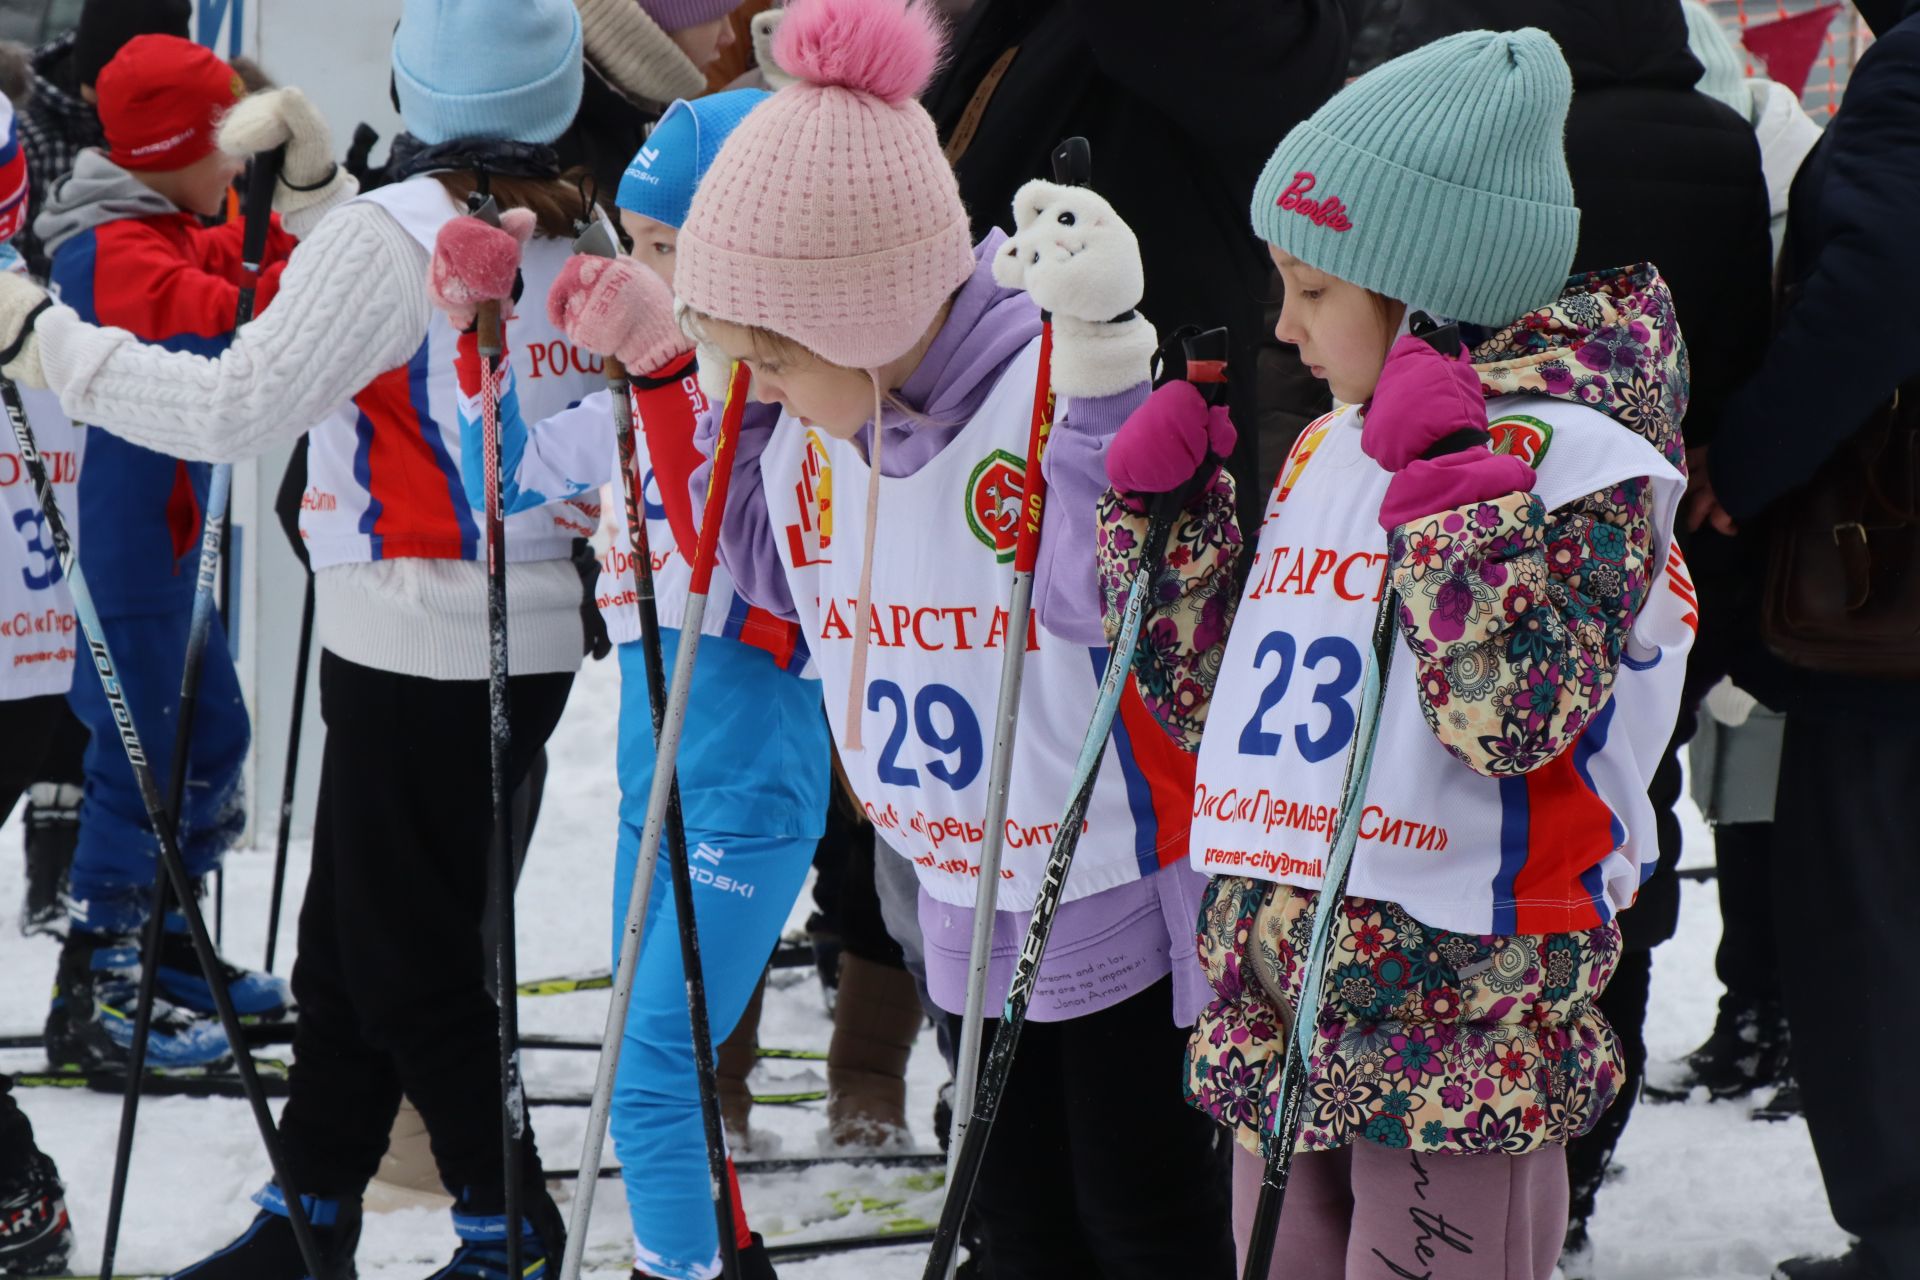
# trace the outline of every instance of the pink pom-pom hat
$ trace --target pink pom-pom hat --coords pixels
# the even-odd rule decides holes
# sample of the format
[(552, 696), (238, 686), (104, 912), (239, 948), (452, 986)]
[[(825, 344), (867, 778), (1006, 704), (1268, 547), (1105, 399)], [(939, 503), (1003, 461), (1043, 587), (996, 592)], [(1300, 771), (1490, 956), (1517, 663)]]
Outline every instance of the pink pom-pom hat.
[(728, 139), (700, 185), (677, 245), (675, 286), (686, 306), (723, 321), (773, 330), (836, 364), (858, 369), (879, 369), (911, 349), (974, 268), (969, 221), (931, 119), (915, 99), (937, 68), (944, 35), (926, 0), (794, 0), (775, 37), (775, 60), (801, 82), (782, 89), (751, 113)]

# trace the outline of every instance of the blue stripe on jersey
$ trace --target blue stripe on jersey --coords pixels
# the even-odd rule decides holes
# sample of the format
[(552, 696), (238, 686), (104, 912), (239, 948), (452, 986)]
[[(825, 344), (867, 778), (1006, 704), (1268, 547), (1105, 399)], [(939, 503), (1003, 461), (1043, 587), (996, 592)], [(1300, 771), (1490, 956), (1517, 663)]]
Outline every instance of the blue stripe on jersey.
[[(1135, 759), (1129, 734), (1122, 718), (1116, 713), (1111, 730), (1115, 752), (1123, 775), (1129, 807), (1135, 824), (1135, 858), (1142, 879), (1160, 871), (1158, 855), (1158, 823), (1150, 784)], [(1104, 647), (1093, 647), (1089, 649), (1096, 685), (1104, 679), (1111, 652)]]
[(1530, 810), (1528, 783), (1526, 777), (1506, 777), (1498, 781), (1502, 812), (1500, 842), (1500, 863), (1493, 882), (1493, 913), (1491, 932), (1497, 935), (1511, 935), (1517, 932), (1517, 906), (1515, 888), (1518, 875), (1526, 863), (1529, 852)]
[[(1591, 760), (1606, 744), (1617, 703), (1610, 699), (1606, 706), (1590, 721), (1573, 749), (1575, 770), (1588, 789), (1599, 799), (1599, 794), (1591, 775)], [(1626, 841), (1626, 831), (1617, 814), (1609, 806), (1610, 832), (1615, 848), (1621, 846)]]
[(727, 639), (738, 640), (743, 633), (745, 625), (752, 607), (742, 595), (735, 591), (732, 598), (727, 617), (721, 634)]
[(371, 420), (363, 410), (357, 414), (355, 426), (355, 445), (352, 467), (355, 482), (367, 496), (367, 504), (358, 521), (358, 532), (369, 539), (370, 547), (369, 556), (374, 562), (383, 559), (382, 537), (376, 531), (377, 523), (383, 511), (383, 505), (372, 488), (370, 458), (374, 427)]
[(441, 471), (448, 490), (448, 501), (460, 534), (462, 559), (474, 559), (478, 542), (478, 530), (465, 492), (461, 471), (447, 448), (442, 430), (431, 414), (427, 384), (429, 372), (428, 351), (432, 340), (425, 339), (409, 365), (409, 392), (416, 427)]

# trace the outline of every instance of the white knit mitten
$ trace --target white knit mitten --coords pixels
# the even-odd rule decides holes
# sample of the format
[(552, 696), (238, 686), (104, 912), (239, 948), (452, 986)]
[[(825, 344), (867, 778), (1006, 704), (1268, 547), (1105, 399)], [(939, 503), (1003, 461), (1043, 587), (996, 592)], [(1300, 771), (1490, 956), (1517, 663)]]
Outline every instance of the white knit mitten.
[(52, 303), (46, 291), (22, 275), (0, 271), (0, 374), (20, 385), (32, 389), (44, 389), (47, 384), (40, 360), (39, 339), (32, 331), (33, 322)]
[(272, 205), (291, 234), (303, 239), (327, 212), (357, 193), (357, 183), (334, 159), (331, 129), (314, 104), (298, 88), (283, 88), (251, 95), (233, 107), (220, 124), (219, 147), (232, 156), (251, 156), (284, 146), (285, 158)]
[(1016, 229), (994, 260), (994, 278), (1005, 287), (1025, 290), (1054, 320), (1052, 383), (1056, 393), (1069, 397), (1114, 395), (1148, 380), (1157, 339), (1152, 326), (1135, 311), (1145, 287), (1137, 237), (1104, 198), (1087, 189), (1034, 180), (1021, 188), (1014, 201)]

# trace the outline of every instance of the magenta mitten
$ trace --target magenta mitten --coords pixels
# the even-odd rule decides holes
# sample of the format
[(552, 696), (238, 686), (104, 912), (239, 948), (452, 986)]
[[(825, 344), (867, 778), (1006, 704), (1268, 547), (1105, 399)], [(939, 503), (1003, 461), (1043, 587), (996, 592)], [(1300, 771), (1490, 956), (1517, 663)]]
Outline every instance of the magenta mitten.
[(1113, 489), (1122, 495), (1166, 493), (1178, 489), (1192, 477), (1210, 452), (1221, 459), (1231, 453), (1238, 435), (1226, 408), (1209, 406), (1197, 388), (1187, 381), (1172, 381), (1159, 388), (1126, 420), (1107, 451), (1107, 476)]
[(1492, 454), (1484, 445), (1430, 459), (1416, 459), (1392, 477), (1378, 517), (1383, 528), (1390, 532), (1405, 524), (1448, 511), (1533, 488), (1536, 479), (1534, 469), (1517, 457)]
[(1397, 341), (1389, 354), (1364, 416), (1362, 446), (1364, 452), (1391, 473), (1400, 471), (1441, 440), (1461, 430), (1486, 431), (1488, 420), (1481, 385), (1464, 346), (1455, 356), (1442, 355), (1421, 338), (1406, 334)]
[(534, 232), (536, 217), (531, 211), (516, 209), (501, 214), (501, 227), (493, 227), (476, 217), (457, 217), (444, 224), (437, 236), (427, 282), (429, 301), (445, 312), (457, 330), (466, 331), (473, 327), (480, 303), (498, 300), (508, 312), (523, 248)]
[(629, 259), (610, 259), (577, 255), (566, 264), (548, 295), (548, 319), (564, 331), (571, 342), (597, 354), (616, 357), (630, 372), (645, 375), (655, 371), (694, 346), (677, 323), (672, 292), (653, 272)]

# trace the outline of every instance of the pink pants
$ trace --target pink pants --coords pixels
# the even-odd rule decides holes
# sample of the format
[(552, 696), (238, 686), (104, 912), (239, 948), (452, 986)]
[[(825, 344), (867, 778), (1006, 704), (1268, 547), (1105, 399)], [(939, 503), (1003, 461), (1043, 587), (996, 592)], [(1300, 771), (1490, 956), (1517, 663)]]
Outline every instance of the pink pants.
[[(1552, 1147), (1524, 1155), (1426, 1155), (1360, 1142), (1336, 1151), (1295, 1156), (1268, 1280), (1549, 1280), (1555, 1271), (1568, 1221), (1568, 1183), (1564, 1148)], [(1263, 1172), (1261, 1160), (1235, 1145), (1233, 1173), (1233, 1216), (1238, 1257), (1242, 1268)]]

